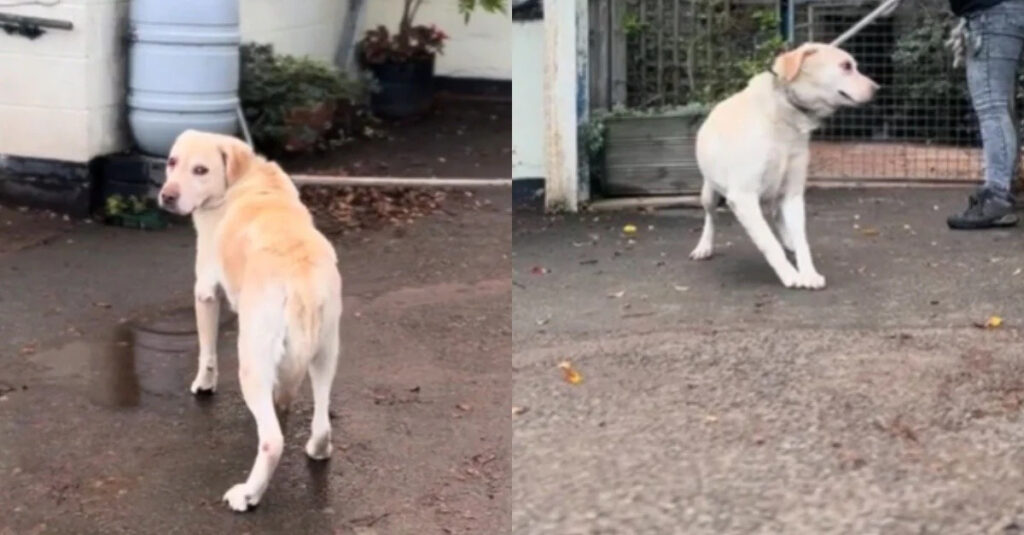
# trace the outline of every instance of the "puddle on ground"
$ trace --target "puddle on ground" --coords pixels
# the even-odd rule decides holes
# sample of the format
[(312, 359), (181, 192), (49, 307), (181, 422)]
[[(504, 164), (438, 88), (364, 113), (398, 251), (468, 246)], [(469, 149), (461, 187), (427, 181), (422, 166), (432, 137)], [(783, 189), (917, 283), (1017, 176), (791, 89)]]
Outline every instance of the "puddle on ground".
[[(104, 339), (78, 340), (54, 350), (39, 352), (28, 357), (32, 362), (44, 368), (42, 379), (59, 384), (67, 384), (77, 389), (94, 404), (112, 407), (137, 407), (144, 395), (163, 397), (176, 397), (184, 394), (195, 372), (195, 355), (198, 348), (192, 309), (170, 311), (155, 318), (145, 318), (119, 325)], [(221, 332), (230, 318), (223, 318)]]

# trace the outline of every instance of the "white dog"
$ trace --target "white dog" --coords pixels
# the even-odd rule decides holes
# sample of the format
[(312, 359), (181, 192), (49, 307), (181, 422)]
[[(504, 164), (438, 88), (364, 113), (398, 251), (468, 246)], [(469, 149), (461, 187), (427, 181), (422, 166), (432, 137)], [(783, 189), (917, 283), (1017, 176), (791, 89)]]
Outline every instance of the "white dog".
[[(722, 196), (784, 285), (790, 288), (820, 289), (826, 285), (825, 278), (815, 270), (806, 236), (804, 196), (809, 155), (809, 137), (820, 121), (842, 107), (864, 104), (872, 99), (878, 87), (874, 81), (858, 72), (856, 62), (848, 53), (829, 45), (809, 43), (776, 58), (771, 71), (754, 76), (745, 89), (716, 105), (696, 135), (696, 156), (704, 181), (701, 196), (705, 219), (702, 235), (690, 258), (697, 260), (709, 258), (714, 249), (715, 213)], [(774, 221), (778, 240), (762, 211), (762, 202)], [(783, 246), (796, 254), (796, 268), (787, 259)]]
[(216, 344), (219, 307), (217, 292), (221, 287), (232, 308), (238, 312), (239, 330), (238, 338), (239, 380), (244, 399), (256, 421), (259, 438), (257, 455), (247, 481), (231, 488), (223, 498), (234, 511), (243, 511), (258, 504), (283, 453), (283, 435), (277, 412), (284, 413), (308, 371), (314, 400), (311, 435), (305, 449), (308, 456), (318, 460), (329, 458), (332, 448), (328, 408), (339, 349), (339, 322), (342, 310), (341, 283), (334, 247), (316, 228), (293, 183), (278, 165), (257, 156), (242, 141), (223, 135), (187, 131), (177, 138), (167, 162), (167, 177), (158, 197), (162, 208), (182, 215), (191, 214), (197, 234), (195, 301), (200, 346), (198, 372), (190, 390), (195, 394), (215, 391), (217, 380)]

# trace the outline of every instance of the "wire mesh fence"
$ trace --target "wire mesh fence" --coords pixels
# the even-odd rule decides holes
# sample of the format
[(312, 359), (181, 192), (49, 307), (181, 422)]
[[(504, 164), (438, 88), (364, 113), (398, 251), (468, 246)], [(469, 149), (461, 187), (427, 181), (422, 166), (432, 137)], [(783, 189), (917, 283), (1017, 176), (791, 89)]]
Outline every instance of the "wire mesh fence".
[[(814, 135), (810, 177), (827, 180), (907, 180), (926, 181), (979, 180), (982, 174), (978, 123), (969, 100), (963, 67), (953, 68), (951, 52), (943, 45), (956, 21), (948, 11), (948, 0), (904, 0), (892, 14), (882, 18), (842, 45), (858, 59), (859, 69), (882, 85), (874, 102), (862, 108), (841, 110)], [(679, 106), (694, 102), (713, 103), (742, 88), (752, 75), (765, 70), (774, 56), (787, 47), (807, 41), (830, 42), (878, 5), (876, 0), (796, 0), (792, 8), (777, 0), (591, 0), (611, 2), (613, 32), (622, 34), (625, 42), (625, 104), (632, 108)], [(1018, 94), (1018, 110), (1024, 102)]]
[[(956, 20), (949, 14), (947, 0), (906, 0), (889, 16), (881, 18), (845, 43), (842, 47), (857, 58), (860, 70), (877, 81), (882, 87), (871, 104), (862, 108), (841, 110), (816, 133), (810, 175), (817, 178), (850, 179), (868, 178), (892, 180), (910, 179), (927, 181), (957, 179), (976, 180), (981, 178), (980, 144), (977, 121), (970, 104), (963, 67), (953, 68), (952, 54), (943, 44)], [(795, 6), (793, 36), (795, 42), (815, 41), (828, 42), (853, 25), (878, 4), (832, 0), (806, 2)]]

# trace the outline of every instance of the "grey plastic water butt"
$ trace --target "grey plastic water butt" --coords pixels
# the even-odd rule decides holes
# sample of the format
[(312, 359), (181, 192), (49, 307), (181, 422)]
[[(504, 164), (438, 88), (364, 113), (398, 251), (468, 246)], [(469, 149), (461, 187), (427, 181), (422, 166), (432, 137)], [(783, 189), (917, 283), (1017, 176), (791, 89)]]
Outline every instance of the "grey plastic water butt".
[(238, 128), (236, 109), (238, 102), (240, 34), (238, 0), (132, 0), (130, 8), (130, 47), (129, 56), (128, 119), (133, 138), (141, 151), (154, 156), (166, 156), (175, 138), (183, 131), (190, 128), (232, 135)]

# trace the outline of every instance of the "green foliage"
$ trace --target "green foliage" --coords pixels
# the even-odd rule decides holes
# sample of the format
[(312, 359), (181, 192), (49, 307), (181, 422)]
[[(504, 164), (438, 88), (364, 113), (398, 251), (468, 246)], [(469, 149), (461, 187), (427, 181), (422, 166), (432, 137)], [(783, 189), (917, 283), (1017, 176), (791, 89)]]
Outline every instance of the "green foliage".
[(102, 212), (98, 218), (107, 224), (146, 230), (156, 230), (166, 228), (168, 223), (164, 213), (157, 206), (155, 201), (146, 197), (133, 195), (126, 197), (117, 194), (106, 197)]
[(240, 97), (255, 145), (263, 152), (270, 154), (303, 152), (327, 148), (347, 139), (353, 133), (342, 129), (345, 122), (337, 116), (338, 110), (349, 111), (357, 115), (366, 116), (364, 105), (367, 91), (363, 81), (350, 78), (328, 64), (304, 58), (275, 54), (271, 45), (247, 44), (241, 47), (241, 68)]
[[(623, 16), (622, 24), (626, 33), (629, 59), (627, 82), (631, 106), (644, 108), (654, 105), (677, 105), (689, 102), (716, 102), (743, 88), (752, 76), (767, 69), (774, 56), (784, 49), (785, 43), (781, 35), (778, 14), (774, 9), (735, 4), (726, 0), (693, 0), (678, 5), (674, 2), (657, 3), (641, 0), (647, 9), (641, 14), (638, 4), (631, 4)], [(673, 21), (678, 18), (684, 21), (678, 29)]]
[(893, 64), (893, 102), (885, 111), (887, 123), (891, 125), (891, 136), (898, 138), (925, 139), (931, 142), (946, 143), (960, 142), (979, 143), (977, 120), (971, 106), (969, 92), (963, 67), (953, 69), (951, 53), (944, 44), (956, 20), (944, 12), (922, 11), (913, 29), (899, 36), (891, 56)]
[(606, 126), (604, 122), (606, 115), (593, 114), (588, 121), (578, 125), (578, 142), (581, 148), (580, 159), (588, 163), (591, 182), (600, 182), (604, 172), (604, 155)]
[(506, 9), (506, 4), (505, 0), (457, 0), (459, 13), (464, 16), (466, 22), (469, 22), (472, 12), (478, 8), (486, 12), (497, 13), (503, 13)]
[(622, 24), (625, 34), (630, 37), (636, 37), (644, 30), (646, 25), (641, 21), (637, 13), (630, 11), (624, 11), (622, 18)]
[(155, 203), (150, 199), (133, 195), (126, 198), (120, 195), (112, 195), (106, 198), (104, 215), (109, 216), (114, 216), (137, 215), (142, 214), (151, 209), (155, 209)]
[(766, 70), (776, 55), (784, 50), (785, 42), (779, 30), (780, 24), (778, 13), (770, 9), (758, 9), (744, 17), (734, 12), (717, 9), (718, 0), (702, 0), (710, 3), (714, 30), (712, 35), (696, 41), (691, 46), (696, 59), (694, 63), (694, 78), (703, 82), (692, 88), (688, 101), (705, 102), (717, 102), (744, 88), (751, 77)]

